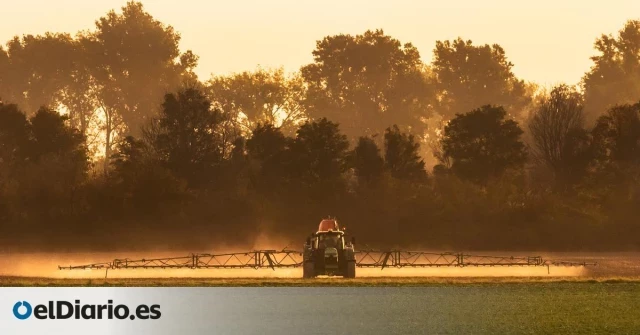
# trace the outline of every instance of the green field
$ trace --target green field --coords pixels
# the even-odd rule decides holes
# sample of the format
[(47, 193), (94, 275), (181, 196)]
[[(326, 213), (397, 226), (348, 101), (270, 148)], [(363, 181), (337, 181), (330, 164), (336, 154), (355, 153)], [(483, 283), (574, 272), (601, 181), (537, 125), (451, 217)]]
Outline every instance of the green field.
[[(640, 253), (604, 254), (551, 255), (547, 258), (598, 262), (597, 266), (585, 268), (552, 268), (549, 275), (545, 269), (522, 269), (482, 268), (448, 269), (432, 272), (441, 276), (424, 276), (400, 277), (403, 273), (411, 274), (420, 272), (409, 269), (402, 269), (395, 271), (360, 271), (360, 277), (354, 279), (332, 278), (301, 279), (301, 271), (211, 270), (138, 270), (108, 271), (109, 278), (104, 278), (106, 271), (58, 271), (55, 264), (75, 264), (79, 260), (51, 261), (12, 271), (23, 276), (0, 276), (0, 286), (10, 287), (258, 287), (275, 289), (257, 289), (266, 296), (284, 294), (287, 299), (268, 299), (252, 307), (251, 314), (267, 317), (277, 311), (292, 316), (313, 313), (328, 316), (323, 308), (339, 300), (341, 310), (350, 312), (330, 314), (334, 321), (352, 330), (343, 329), (343, 333), (426, 334), (640, 334)], [(293, 301), (302, 303), (315, 301), (301, 311), (298, 304), (288, 305)], [(288, 333), (297, 333), (299, 326), (290, 327)], [(27, 262), (35, 258), (30, 256), (23, 259)], [(377, 273), (388, 277), (375, 277)], [(230, 310), (229, 319), (235, 315)], [(71, 278), (65, 276), (83, 276)], [(284, 278), (270, 277), (276, 275)]]
[[(640, 328), (640, 277), (578, 278), (523, 277), (515, 278), (361, 278), (357, 279), (323, 278), (310, 280), (296, 279), (250, 278), (224, 279), (182, 278), (132, 279), (61, 279), (10, 277), (0, 277), (0, 286), (25, 286), (48, 287), (62, 286), (123, 287), (278, 287), (286, 286), (299, 287), (327, 287), (326, 291), (320, 290), (292, 290), (287, 294), (300, 295), (299, 299), (341, 300), (353, 319), (365, 320), (370, 317), (373, 324), (380, 317), (391, 321), (383, 324), (389, 332), (411, 333), (458, 334), (639, 334)], [(388, 287), (384, 290), (371, 290), (372, 287)], [(337, 291), (336, 287), (344, 287), (344, 291)]]

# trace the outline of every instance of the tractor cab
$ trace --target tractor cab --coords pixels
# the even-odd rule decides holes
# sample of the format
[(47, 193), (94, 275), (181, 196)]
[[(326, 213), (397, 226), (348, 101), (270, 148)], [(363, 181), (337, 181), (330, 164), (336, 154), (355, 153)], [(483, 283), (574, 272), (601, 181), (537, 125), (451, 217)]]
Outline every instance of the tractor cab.
[(346, 228), (340, 229), (338, 222), (334, 219), (325, 219), (320, 222), (317, 232), (312, 234), (307, 240), (307, 245), (311, 246), (314, 249), (323, 249), (330, 248), (343, 249), (351, 244), (351, 245), (355, 244), (355, 239), (352, 238), (350, 243), (345, 241), (345, 234)]
[(314, 241), (316, 249), (325, 249), (329, 248), (344, 249), (345, 245), (344, 238), (344, 232), (317, 232)]
[(314, 249), (325, 249), (329, 248), (344, 249), (345, 245), (344, 240), (344, 231), (340, 230), (337, 220), (325, 219), (320, 222), (317, 232), (312, 235), (312, 241)]

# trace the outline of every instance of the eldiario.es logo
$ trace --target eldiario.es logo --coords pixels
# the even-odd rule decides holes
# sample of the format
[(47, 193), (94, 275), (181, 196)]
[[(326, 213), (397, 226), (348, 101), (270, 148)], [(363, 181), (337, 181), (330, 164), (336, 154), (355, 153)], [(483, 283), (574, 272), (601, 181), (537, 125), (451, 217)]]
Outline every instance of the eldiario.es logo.
[(16, 302), (13, 308), (13, 313), (16, 318), (20, 320), (26, 320), (32, 315), (37, 319), (82, 319), (86, 320), (117, 319), (128, 319), (132, 320), (139, 319), (159, 319), (161, 316), (160, 305), (140, 305), (135, 308), (134, 313), (131, 313), (129, 307), (125, 305), (113, 305), (113, 300), (108, 300), (107, 304), (101, 305), (87, 304), (81, 305), (80, 300), (75, 300), (75, 305), (67, 301), (50, 301), (46, 304), (39, 304), (32, 308), (31, 304), (26, 301), (20, 301)]

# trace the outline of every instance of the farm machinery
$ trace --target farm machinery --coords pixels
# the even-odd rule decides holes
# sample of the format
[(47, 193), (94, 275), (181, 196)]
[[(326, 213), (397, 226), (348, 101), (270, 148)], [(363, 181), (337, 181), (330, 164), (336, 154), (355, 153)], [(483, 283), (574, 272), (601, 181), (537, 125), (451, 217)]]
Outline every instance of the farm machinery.
[(346, 229), (341, 229), (336, 219), (325, 219), (320, 222), (318, 230), (307, 238), (302, 251), (288, 250), (256, 250), (244, 252), (192, 254), (180, 257), (129, 259), (115, 259), (109, 262), (80, 265), (59, 266), (59, 270), (105, 270), (105, 278), (109, 270), (130, 269), (255, 269), (302, 268), (303, 278), (314, 278), (318, 276), (340, 276), (346, 278), (356, 278), (356, 268), (400, 268), (479, 267), (546, 267), (549, 272), (551, 266), (561, 267), (580, 267), (598, 265), (595, 263), (545, 260), (540, 256), (497, 256), (447, 252), (443, 253), (424, 251), (355, 249), (355, 238), (347, 239)]
[(355, 278), (356, 271), (355, 242), (355, 238), (348, 242), (345, 241), (345, 231), (340, 229), (336, 220), (321, 220), (318, 231), (310, 236), (307, 240), (304, 246), (303, 259), (303, 278), (312, 278), (321, 275), (333, 275), (342, 276), (346, 278)]

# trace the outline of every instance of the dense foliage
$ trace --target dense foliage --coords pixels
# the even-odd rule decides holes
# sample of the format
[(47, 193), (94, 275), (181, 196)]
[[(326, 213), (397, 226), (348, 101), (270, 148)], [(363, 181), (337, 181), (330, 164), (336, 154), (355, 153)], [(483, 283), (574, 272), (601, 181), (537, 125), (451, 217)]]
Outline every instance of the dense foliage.
[[(313, 62), (291, 76), (280, 69), (261, 69), (200, 81), (193, 72), (198, 56), (179, 50), (180, 35), (145, 12), (141, 4), (130, 1), (121, 13), (111, 12), (96, 22), (96, 29), (72, 37), (67, 34), (16, 37), (0, 48), (0, 244), (6, 250), (45, 248), (181, 248), (198, 249), (241, 244), (249, 245), (264, 234), (283, 244), (303, 240), (323, 216), (336, 216), (359, 240), (370, 246), (409, 246), (452, 249), (629, 249), (638, 247), (640, 187), (640, 23), (630, 20), (616, 38), (606, 35), (597, 40), (594, 65), (584, 77), (582, 91), (563, 84), (533, 95), (532, 86), (513, 75), (505, 50), (498, 45), (477, 46), (461, 39), (437, 42), (432, 64), (423, 63), (416, 48), (375, 30), (359, 35), (330, 35), (317, 43)], [(427, 164), (427, 154), (437, 157), (438, 164)], [(442, 127), (433, 127), (433, 118), (444, 121)]]

